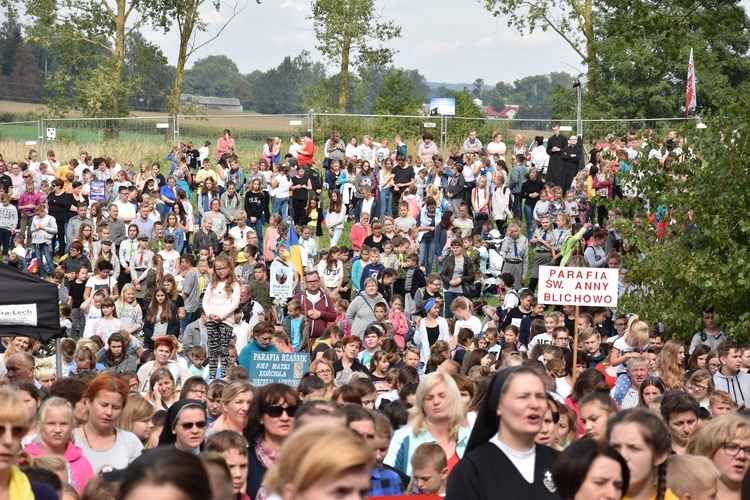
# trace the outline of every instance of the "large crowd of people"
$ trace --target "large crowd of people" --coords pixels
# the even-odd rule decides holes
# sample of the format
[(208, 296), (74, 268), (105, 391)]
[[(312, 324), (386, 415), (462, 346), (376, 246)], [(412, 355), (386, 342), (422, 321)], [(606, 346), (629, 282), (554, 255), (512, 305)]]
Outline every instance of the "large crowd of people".
[[(520, 133), (507, 148), (499, 131), (485, 145), (474, 130), (444, 158), (427, 132), (412, 156), (402, 138), (350, 137), (346, 143), (338, 131), (316, 145), (309, 133), (284, 142), (269, 136), (259, 159), (240, 161), (229, 129), (216, 142), (175, 146), (163, 163), (135, 163), (85, 152), (62, 166), (50, 150), (43, 161), (33, 149), (23, 161), (0, 162), (0, 249), (9, 266), (57, 284), (61, 325), (67, 333), (57, 354), (30, 337), (10, 337), (0, 343), (4, 388), (0, 389), (0, 498), (121, 499), (346, 499), (424, 493), (455, 499), (534, 498), (597, 499), (750, 498), (750, 411), (750, 347), (729, 339), (711, 308), (702, 311), (704, 326), (687, 345), (621, 308), (554, 306), (536, 296), (540, 265), (620, 269), (619, 295), (639, 285), (628, 280), (627, 263), (644, 256), (620, 231), (621, 212), (607, 208), (607, 199), (641, 197), (637, 183), (621, 173), (637, 172), (639, 157), (655, 158), (667, 167), (684, 153), (674, 130), (664, 141), (653, 131), (608, 137), (586, 152), (579, 137), (566, 138), (555, 125), (550, 136), (527, 141)], [(254, 353), (308, 355), (309, 368), (294, 385), (253, 381)], [(272, 296), (269, 272), (272, 265), (288, 267), (294, 291), (290, 297)], [(658, 238), (659, 224), (647, 212), (630, 214), (637, 229)], [(504, 259), (498, 278), (491, 281), (490, 251)], [(304, 250), (299, 271), (289, 248), (293, 241)]]

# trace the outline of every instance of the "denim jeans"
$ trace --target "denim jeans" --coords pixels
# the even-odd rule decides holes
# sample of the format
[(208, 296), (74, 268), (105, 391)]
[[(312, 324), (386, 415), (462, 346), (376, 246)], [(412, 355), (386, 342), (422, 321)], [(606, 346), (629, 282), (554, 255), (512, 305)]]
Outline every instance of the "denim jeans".
[(525, 204), (523, 208), (524, 217), (526, 224), (527, 234), (527, 238), (531, 238), (532, 234), (533, 210), (532, 206)]
[(263, 216), (265, 224), (270, 222), (271, 214), (269, 210), (269, 204), (271, 197), (269, 191), (263, 191), (262, 204), (263, 202)]
[(515, 218), (520, 220), (522, 213), (522, 206), (523, 202), (522, 197), (520, 192), (518, 193), (513, 193), (513, 200), (511, 208)]
[(187, 312), (186, 311), (185, 316), (181, 321), (180, 319), (180, 329), (183, 334), (187, 326), (188, 325), (193, 321), (193, 317), (195, 314), (195, 312)]
[(8, 255), (11, 248), (11, 241), (12, 233), (10, 229), (0, 228), (0, 255)]
[(382, 223), (385, 216), (392, 216), (392, 208), (393, 188), (389, 187), (380, 190), (379, 198), (380, 206), (380, 212), (379, 216)]
[(430, 274), (434, 259), (435, 255), (435, 247), (433, 239), (423, 239), (420, 243), (420, 266), (423, 266), (425, 269), (425, 274), (428, 275)]
[(334, 229), (333, 230), (333, 235), (330, 239), (330, 246), (337, 246), (337, 244), (343, 232), (343, 228), (336, 228)]
[(463, 293), (459, 293), (444, 291), (445, 299), (445, 319), (450, 319), (453, 317), (453, 313), (450, 311), (450, 307), (453, 301), (458, 297), (463, 296)]
[(34, 244), (34, 252), (38, 262), (39, 277), (43, 279), (45, 276), (44, 260), (46, 260), (47, 269), (47, 273), (51, 275), (55, 267), (52, 256), (50, 245), (45, 243), (46, 244)]
[(254, 229), (257, 235), (258, 239), (258, 248), (263, 250), (263, 219), (261, 214), (261, 217), (257, 218), (254, 224), (250, 222), (248, 217), (248, 225)]
[(278, 198), (278, 197), (274, 199), (273, 208), (273, 213), (281, 215), (282, 219), (286, 219), (288, 215), (289, 203), (289, 197), (283, 198)]

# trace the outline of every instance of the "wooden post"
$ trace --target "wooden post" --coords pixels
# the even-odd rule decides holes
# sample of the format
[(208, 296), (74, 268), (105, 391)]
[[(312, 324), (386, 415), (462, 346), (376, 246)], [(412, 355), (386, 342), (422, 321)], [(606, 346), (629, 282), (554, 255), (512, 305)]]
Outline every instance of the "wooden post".
[(574, 325), (573, 346), (573, 356), (572, 379), (572, 386), (574, 386), (576, 381), (577, 365), (578, 339), (579, 337), (578, 332), (579, 310), (580, 308), (577, 304), (575, 307)]

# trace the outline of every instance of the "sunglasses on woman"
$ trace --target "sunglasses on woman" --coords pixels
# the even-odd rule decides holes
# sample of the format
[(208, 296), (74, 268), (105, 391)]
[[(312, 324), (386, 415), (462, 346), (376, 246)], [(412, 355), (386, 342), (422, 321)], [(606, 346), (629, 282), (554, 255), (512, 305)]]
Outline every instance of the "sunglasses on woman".
[(294, 418), (298, 407), (295, 405), (285, 407), (278, 405), (268, 407), (263, 413), (267, 415), (272, 418), (280, 418), (285, 411), (289, 418)]

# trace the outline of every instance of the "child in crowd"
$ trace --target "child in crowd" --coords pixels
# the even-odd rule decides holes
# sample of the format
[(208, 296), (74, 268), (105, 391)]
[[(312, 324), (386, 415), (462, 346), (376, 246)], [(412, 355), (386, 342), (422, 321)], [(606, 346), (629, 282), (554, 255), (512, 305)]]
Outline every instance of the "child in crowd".
[(363, 267), (360, 285), (360, 289), (364, 289), (364, 279), (371, 278), (379, 279), (381, 274), (385, 271), (385, 267), (380, 262), (380, 253), (377, 248), (371, 248), (369, 253), (370, 263)]
[(444, 497), (449, 472), (446, 455), (442, 447), (436, 443), (422, 443), (415, 450), (411, 458), (412, 474), (411, 484), (409, 489), (409, 493), (414, 494), (436, 494)]
[(378, 326), (372, 325), (365, 330), (364, 337), (364, 343), (365, 349), (358, 354), (357, 357), (362, 364), (366, 366), (369, 366), (372, 356), (380, 349), (381, 340), (383, 333)]
[(353, 290), (353, 297), (356, 297), (360, 292), (362, 288), (363, 276), (363, 271), (366, 266), (370, 264), (370, 248), (363, 244), (359, 251), (359, 258), (354, 261), (352, 265), (351, 278)]
[(545, 332), (532, 337), (528, 345), (529, 350), (533, 349), (537, 344), (550, 345), (554, 344), (554, 332), (555, 328), (562, 325), (558, 324), (558, 316), (555, 312), (547, 313), (544, 318), (544, 324)]
[(579, 437), (585, 434), (588, 437), (602, 444), (606, 444), (607, 424), (608, 420), (617, 414), (618, 409), (615, 403), (609, 395), (605, 392), (593, 392), (583, 397), (579, 403), (581, 424), (579, 427)]
[(207, 358), (207, 355), (205, 347), (201, 345), (194, 345), (188, 357), (189, 362), (188, 365), (188, 370), (192, 374), (196, 376), (204, 376), (204, 365)]
[(399, 295), (394, 295), (391, 300), (390, 305), (390, 309), (388, 315), (388, 320), (393, 328), (393, 337), (399, 349), (402, 350), (405, 348), (406, 340), (405, 340), (410, 330), (409, 323), (405, 314), (403, 311), (403, 298)]
[(306, 324), (302, 309), (302, 304), (300, 300), (294, 299), (287, 304), (287, 314), (282, 323), (282, 329), (289, 339), (293, 350), (296, 352), (305, 341)]
[(351, 327), (348, 323), (346, 316), (346, 312), (349, 306), (350, 302), (345, 299), (339, 299), (336, 303), (336, 310), (337, 316), (335, 321), (335, 325), (339, 327), (345, 331), (346, 336), (350, 335), (351, 331)]
[(383, 244), (384, 253), (381, 255), (382, 261), (383, 266), (387, 269), (392, 269), (396, 270), (399, 269), (399, 260), (398, 256), (394, 251), (394, 243), (391, 241), (385, 241)]

